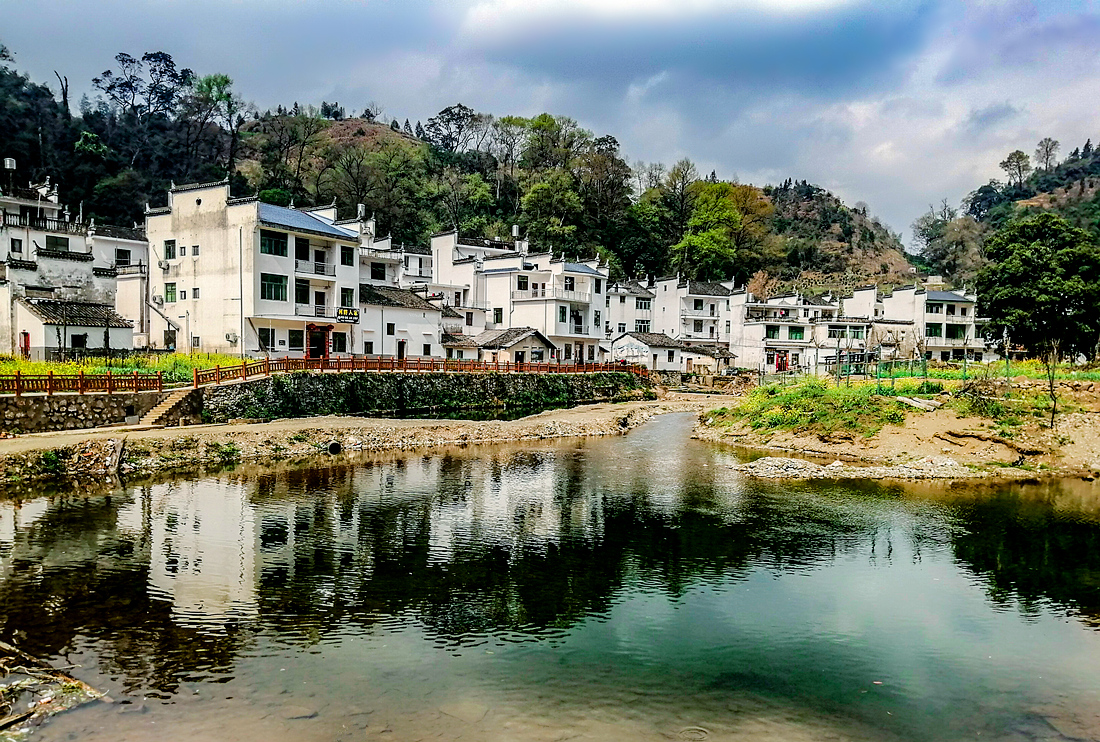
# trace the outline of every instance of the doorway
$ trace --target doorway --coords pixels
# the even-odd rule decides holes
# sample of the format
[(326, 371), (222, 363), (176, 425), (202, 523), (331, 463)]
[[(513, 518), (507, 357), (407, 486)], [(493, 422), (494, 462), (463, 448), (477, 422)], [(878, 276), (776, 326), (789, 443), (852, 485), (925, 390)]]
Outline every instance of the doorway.
[(404, 360), (406, 357), (406, 340), (400, 340), (397, 344), (397, 356), (398, 360)]
[(326, 302), (326, 292), (322, 291), (314, 291), (314, 302), (315, 316), (324, 316), (324, 310)]
[(307, 358), (325, 358), (328, 354), (328, 330), (324, 328), (317, 328), (312, 326), (308, 328), (308, 335)]
[(788, 351), (777, 351), (776, 358), (776, 372), (784, 372), (788, 371)]
[(517, 364), (521, 364), (525, 363), (525, 351), (516, 351), (514, 354), (514, 362)]

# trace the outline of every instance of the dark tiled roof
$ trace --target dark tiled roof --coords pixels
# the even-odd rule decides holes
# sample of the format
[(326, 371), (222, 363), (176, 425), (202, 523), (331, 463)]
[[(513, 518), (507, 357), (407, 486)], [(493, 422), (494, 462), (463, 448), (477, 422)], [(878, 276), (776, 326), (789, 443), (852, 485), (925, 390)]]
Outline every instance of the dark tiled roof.
[(396, 307), (402, 307), (419, 310), (441, 311), (439, 307), (428, 302), (421, 296), (409, 290), (385, 286), (376, 286), (362, 283), (359, 288), (360, 292), (360, 303), (365, 304)]
[(95, 327), (133, 328), (133, 324), (122, 317), (109, 305), (95, 303), (29, 299), (20, 301), (34, 314), (46, 324)]
[(604, 274), (583, 263), (576, 263), (566, 262), (564, 265), (564, 270), (568, 272), (585, 274), (597, 277), (603, 278)]
[(335, 238), (350, 242), (355, 242), (356, 238), (346, 230), (338, 228), (329, 223), (306, 212), (261, 202), (258, 204), (259, 220), (266, 225), (286, 228), (290, 230), (318, 234)]
[(638, 281), (631, 280), (616, 283), (609, 289), (609, 293), (615, 292), (618, 293), (623, 293), (644, 298), (654, 298), (654, 294), (642, 286)]
[(719, 283), (689, 280), (687, 283), (687, 294), (692, 295), (730, 296), (730, 290)]
[(712, 345), (708, 346), (702, 345), (692, 345), (688, 344), (683, 348), (684, 352), (694, 353), (718, 359), (729, 358), (735, 358), (738, 357), (726, 348)]
[(967, 298), (961, 295), (951, 291), (927, 291), (927, 300), (932, 301), (944, 301), (968, 303), (973, 303), (973, 300)]
[(448, 347), (477, 348), (478, 344), (473, 337), (459, 334), (458, 335), (445, 333), (442, 336), (442, 345)]
[(399, 245), (401, 250), (406, 253), (424, 255), (431, 255), (430, 247), (426, 245)]
[(96, 225), (94, 229), (95, 236), (100, 236), (112, 238), (144, 242), (146, 239), (144, 228), (134, 228), (109, 225)]
[(450, 306), (443, 306), (441, 312), (442, 310), (442, 317), (449, 318), (463, 318), (463, 315), (458, 312)]
[(629, 336), (651, 347), (664, 348), (683, 348), (684, 344), (678, 340), (673, 339), (663, 333), (628, 332), (619, 337)]
[(557, 346), (536, 329), (528, 327), (520, 327), (497, 330), (487, 330), (476, 336), (474, 340), (479, 347), (490, 348), (508, 348), (533, 334), (545, 345), (551, 349)]
[(173, 185), (170, 189), (172, 193), (203, 189), (219, 186), (223, 186), (228, 184), (228, 179), (222, 179), (224, 180), (201, 183), (193, 183), (177, 185)]

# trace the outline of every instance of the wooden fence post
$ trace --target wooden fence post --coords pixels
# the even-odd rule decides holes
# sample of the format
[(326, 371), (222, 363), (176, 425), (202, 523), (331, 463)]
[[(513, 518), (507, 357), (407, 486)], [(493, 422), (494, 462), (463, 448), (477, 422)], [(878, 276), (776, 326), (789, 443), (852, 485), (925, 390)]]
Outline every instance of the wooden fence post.
[(163, 392), (163, 371), (158, 370), (157, 375), (157, 392)]
[(138, 390), (139, 382), (138, 373), (136, 369), (133, 373), (132, 382), (132, 391), (136, 393)]
[(270, 359), (267, 357), (265, 357), (264, 364), (264, 371), (266, 376), (271, 376)]
[(83, 370), (79, 371), (78, 386), (78, 391), (82, 396), (85, 392), (85, 374)]
[(53, 392), (53, 370), (48, 371), (47, 380), (47, 394), (52, 396)]
[(198, 373), (197, 367), (193, 367), (193, 386), (196, 390), (199, 386)]
[(106, 374), (107, 378), (107, 391), (108, 395), (113, 394), (114, 389), (113, 388), (114, 379), (114, 375), (109, 372)]
[(216, 385), (220, 385), (220, 379), (221, 381), (220, 372), (220, 365), (215, 365), (215, 381)]
[(21, 373), (17, 370), (15, 373), (15, 393), (17, 397), (21, 396), (22, 390), (22, 380)]

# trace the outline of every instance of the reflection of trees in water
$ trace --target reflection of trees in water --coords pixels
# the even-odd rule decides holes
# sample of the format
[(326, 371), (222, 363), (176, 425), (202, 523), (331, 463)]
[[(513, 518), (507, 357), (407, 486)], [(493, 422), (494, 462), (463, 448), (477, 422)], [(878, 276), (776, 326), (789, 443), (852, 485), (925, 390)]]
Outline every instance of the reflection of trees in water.
[[(244, 644), (237, 627), (228, 625), (219, 637), (174, 624), (169, 603), (155, 598), (148, 591), (149, 557), (149, 491), (144, 489), (123, 497), (53, 498), (46, 513), (18, 532), (11, 567), (5, 579), (0, 582), (0, 637), (39, 657), (64, 655), (77, 649), (78, 637), (95, 641), (101, 673), (121, 675), (125, 689), (148, 687), (172, 693), (182, 678), (193, 673), (226, 672)], [(142, 503), (143, 527), (135, 533), (118, 529), (118, 512), (136, 498)]]
[(1060, 508), (1057, 503), (1062, 484), (1053, 483), (1043, 488), (1007, 487), (990, 495), (956, 503), (957, 526), (952, 533), (952, 546), (958, 562), (986, 580), (990, 600), (999, 605), (1010, 606), (1016, 603), (1025, 615), (1035, 615), (1046, 602), (1079, 613), (1093, 626), (1100, 625), (1100, 523), (1078, 511)]

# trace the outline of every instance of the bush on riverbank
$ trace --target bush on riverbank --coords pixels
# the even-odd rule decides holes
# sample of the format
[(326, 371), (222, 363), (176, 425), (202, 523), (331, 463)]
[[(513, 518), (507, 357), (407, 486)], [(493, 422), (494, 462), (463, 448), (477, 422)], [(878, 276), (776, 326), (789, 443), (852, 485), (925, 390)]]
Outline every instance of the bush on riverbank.
[(755, 431), (777, 431), (806, 432), (823, 434), (841, 432), (857, 433), (867, 437), (873, 436), (885, 425), (902, 425), (909, 409), (892, 397), (899, 395), (912, 396), (939, 392), (942, 388), (938, 383), (912, 380), (897, 383), (894, 388), (884, 387), (880, 390), (874, 382), (835, 387), (823, 380), (811, 379), (789, 386), (764, 386), (752, 390), (737, 407), (717, 409), (711, 413), (712, 425), (748, 424)]

